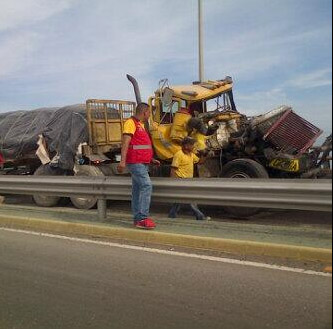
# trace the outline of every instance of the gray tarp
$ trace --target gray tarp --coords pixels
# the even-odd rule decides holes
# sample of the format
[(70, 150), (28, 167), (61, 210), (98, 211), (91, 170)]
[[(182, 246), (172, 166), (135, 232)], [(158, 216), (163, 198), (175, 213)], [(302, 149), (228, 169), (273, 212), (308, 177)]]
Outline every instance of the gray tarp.
[(85, 105), (73, 105), (59, 108), (43, 108), (31, 111), (19, 111), (0, 114), (0, 153), (6, 161), (14, 161), (30, 157), (35, 154), (38, 147), (37, 143), (39, 135), (43, 135), (46, 141), (48, 150), (51, 154), (56, 152), (59, 157), (58, 164), (61, 169), (69, 170), (73, 169), (75, 154), (80, 143), (88, 142), (88, 131), (86, 117)]

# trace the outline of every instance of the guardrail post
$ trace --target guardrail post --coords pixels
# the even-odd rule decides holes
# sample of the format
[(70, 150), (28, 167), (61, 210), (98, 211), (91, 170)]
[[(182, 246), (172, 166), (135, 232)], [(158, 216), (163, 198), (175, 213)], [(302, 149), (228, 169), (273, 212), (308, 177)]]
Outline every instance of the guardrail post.
[(105, 199), (98, 199), (97, 206), (98, 210), (98, 214), (99, 220), (103, 221), (104, 220), (107, 218), (107, 200)]

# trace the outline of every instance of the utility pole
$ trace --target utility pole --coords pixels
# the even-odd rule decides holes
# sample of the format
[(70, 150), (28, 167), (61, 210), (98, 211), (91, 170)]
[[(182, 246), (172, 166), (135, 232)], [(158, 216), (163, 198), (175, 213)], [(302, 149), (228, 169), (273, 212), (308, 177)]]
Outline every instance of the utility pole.
[(204, 49), (203, 38), (204, 34), (203, 25), (203, 0), (198, 0), (198, 25), (199, 45), (199, 81), (202, 82), (204, 81), (204, 52), (203, 47)]

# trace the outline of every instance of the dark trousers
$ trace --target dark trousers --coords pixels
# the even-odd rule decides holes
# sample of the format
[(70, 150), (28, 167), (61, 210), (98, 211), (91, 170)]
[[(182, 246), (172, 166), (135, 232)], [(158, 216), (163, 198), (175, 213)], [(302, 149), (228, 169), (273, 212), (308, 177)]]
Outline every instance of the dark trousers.
[(180, 204), (174, 203), (169, 213), (169, 218), (176, 218), (181, 208), (185, 207), (189, 207), (196, 218), (198, 220), (203, 220), (205, 219), (205, 215), (201, 212), (196, 204), (190, 204), (188, 205), (184, 204)]

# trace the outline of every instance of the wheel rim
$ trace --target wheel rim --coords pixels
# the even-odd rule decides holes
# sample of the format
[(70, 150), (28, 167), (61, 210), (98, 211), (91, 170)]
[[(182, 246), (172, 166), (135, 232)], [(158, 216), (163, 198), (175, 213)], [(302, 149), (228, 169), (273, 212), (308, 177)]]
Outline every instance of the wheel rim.
[(236, 172), (238, 173), (234, 173), (231, 177), (232, 178), (236, 178), (247, 179), (251, 178), (250, 176), (242, 172)]
[(90, 198), (76, 197), (74, 197), (74, 198), (78, 204), (85, 205), (86, 203), (90, 203), (95, 201), (98, 199), (94, 197)]
[[(72, 202), (77, 208), (82, 209), (90, 209), (94, 207), (96, 205), (97, 201), (97, 197), (90, 196), (86, 197), (81, 197), (83, 196), (79, 197), (71, 197)], [(93, 177), (96, 175), (90, 175), (85, 172), (80, 172), (80, 171), (75, 174), (76, 177)]]

